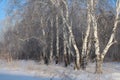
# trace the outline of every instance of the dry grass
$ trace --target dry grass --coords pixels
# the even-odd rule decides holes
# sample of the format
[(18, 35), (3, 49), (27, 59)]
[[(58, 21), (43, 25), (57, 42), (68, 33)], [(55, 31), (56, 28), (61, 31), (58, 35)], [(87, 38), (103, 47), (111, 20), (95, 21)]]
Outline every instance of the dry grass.
[(12, 56), (8, 53), (1, 53), (0, 55), (0, 59), (3, 60), (8, 61), (6, 62), (11, 63), (13, 59), (12, 60)]

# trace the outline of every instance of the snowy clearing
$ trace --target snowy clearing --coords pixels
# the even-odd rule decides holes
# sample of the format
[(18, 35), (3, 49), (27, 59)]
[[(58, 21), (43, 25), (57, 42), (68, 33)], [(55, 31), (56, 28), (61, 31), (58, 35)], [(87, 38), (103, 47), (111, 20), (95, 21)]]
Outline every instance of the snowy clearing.
[(109, 63), (111, 62), (105, 63), (103, 65), (103, 74), (94, 74), (94, 69), (95, 65), (94, 63), (90, 63), (87, 68), (86, 71), (81, 70), (77, 71), (73, 70), (73, 66), (72, 65), (66, 68), (62, 66), (53, 64), (47, 65), (49, 66), (42, 64), (32, 61), (23, 61), (25, 60), (19, 61), (14, 61), (10, 63), (5, 62), (7, 61), (0, 60), (0, 80), (120, 80), (120, 63), (116, 62), (113, 62)]

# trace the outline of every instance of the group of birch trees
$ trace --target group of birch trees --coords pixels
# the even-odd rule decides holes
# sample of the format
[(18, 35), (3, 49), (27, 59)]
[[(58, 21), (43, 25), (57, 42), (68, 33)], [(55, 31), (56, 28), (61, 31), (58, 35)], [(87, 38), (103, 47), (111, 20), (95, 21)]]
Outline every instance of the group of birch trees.
[[(1, 45), (3, 46), (1, 52), (2, 53), (7, 53), (11, 55), (14, 59), (33, 59), (37, 60), (42, 61), (46, 64), (54, 63), (59, 64), (64, 62), (64, 63), (66, 67), (72, 63), (74, 63), (74, 69), (86, 69), (87, 63), (88, 65), (91, 60), (95, 60), (96, 64), (96, 73), (102, 73), (102, 64), (106, 54), (110, 54), (111, 52), (111, 46), (117, 44), (117, 48), (120, 47), (119, 40), (120, 37), (117, 37), (120, 31), (118, 26), (120, 17), (120, 1), (118, 0), (117, 1), (111, 0), (112, 2), (108, 3), (110, 0), (24, 0), (8, 0), (8, 6), (7, 11), (8, 15), (4, 21), (5, 22), (4, 26), (7, 26), (7, 30), (4, 31), (4, 38)], [(116, 3), (116, 7), (115, 5), (114, 3)], [(111, 4), (113, 5), (115, 6), (111, 6)], [(118, 55), (119, 49), (117, 53)]]

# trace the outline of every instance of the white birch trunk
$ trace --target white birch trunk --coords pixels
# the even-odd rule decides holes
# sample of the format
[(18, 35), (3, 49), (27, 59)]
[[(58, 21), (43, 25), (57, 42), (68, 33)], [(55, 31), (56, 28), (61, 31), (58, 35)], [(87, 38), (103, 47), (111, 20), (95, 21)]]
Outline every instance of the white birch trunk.
[(53, 59), (53, 20), (52, 18), (50, 25), (51, 23), (51, 37), (50, 50), (50, 60), (52, 63)]
[[(43, 38), (46, 44), (45, 36), (45, 32), (43, 22), (43, 17), (41, 17), (41, 21), (39, 22), (41, 22), (42, 32)], [(45, 47), (43, 47), (43, 59), (45, 56)]]
[(90, 33), (90, 27), (91, 21), (90, 8), (90, 4), (88, 2), (87, 6), (88, 10), (87, 16), (88, 14), (87, 18), (87, 22), (88, 26), (86, 32), (85, 37), (83, 41), (82, 52), (82, 57), (86, 55), (87, 51), (88, 38)]
[(91, 13), (92, 11), (91, 17), (93, 22), (92, 26), (93, 25), (94, 32), (94, 36), (95, 46), (95, 53), (98, 57), (100, 54), (100, 48), (99, 43), (98, 32), (97, 21), (95, 15), (94, 4), (94, 0), (91, 0), (91, 10), (92, 8)]
[(64, 24), (63, 31), (63, 42), (64, 50), (63, 48), (64, 52), (64, 56), (65, 66), (67, 66), (67, 41), (66, 34), (67, 36), (66, 32), (65, 28), (66, 29), (65, 25)]
[[(72, 50), (71, 49), (72, 44), (70, 43), (72, 42), (71, 39), (70, 34), (68, 37), (68, 51), (69, 61), (72, 61), (70, 60), (71, 58), (71, 54), (73, 54)], [(71, 28), (72, 26), (72, 20), (71, 22)]]
[[(65, 30), (63, 30), (64, 32), (63, 36), (64, 40), (64, 54), (65, 66), (69, 65), (68, 64), (68, 60), (67, 55), (68, 57), (67, 52), (67, 47), (69, 49), (68, 40), (67, 36), (68, 37), (66, 29), (66, 25), (65, 24), (63, 29)], [(64, 3), (66, 11), (65, 16), (65, 17), (68, 22), (68, 16), (69, 18), (68, 12), (68, 8), (67, 4), (65, 0), (62, 0), (63, 4)], [(62, 10), (62, 12), (63, 12), (63, 11)]]
[(94, 23), (92, 23), (94, 31), (94, 43), (95, 41), (94, 45), (95, 43), (95, 47), (96, 61), (96, 73), (102, 73), (102, 61), (100, 57), (100, 48), (99, 44), (98, 31), (97, 21), (95, 15), (95, 7), (96, 3), (95, 5), (94, 0), (91, 0), (90, 5), (91, 3), (91, 12), (92, 22)]
[(58, 16), (56, 14), (56, 48), (57, 52), (56, 50), (57, 54), (56, 52), (58, 59), (59, 57), (59, 35), (58, 22)]
[[(71, 48), (71, 40), (70, 35), (67, 36), (66, 34), (67, 40), (67, 45), (68, 51), (68, 55), (67, 55), (70, 61)], [(69, 22), (69, 16), (68, 5), (66, 0), (62, 0), (62, 2), (63, 2), (65, 6), (66, 11), (65, 15), (66, 13), (65, 18), (66, 16), (66, 21)], [(72, 21), (71, 23), (71, 28), (72, 26)], [(68, 59), (67, 58), (67, 60), (68, 60)], [(69, 64), (69, 61), (68, 62)]]
[(91, 11), (89, 1), (87, 1), (87, 7), (88, 11), (87, 16), (87, 25), (88, 23), (87, 29), (85, 34), (85, 38), (83, 39), (82, 52), (82, 63), (83, 69), (85, 69), (85, 65), (86, 61), (85, 63), (87, 56), (87, 54), (88, 50), (87, 52), (88, 46), (87, 47), (88, 43), (89, 38), (88, 40), (90, 33), (91, 21), (91, 17), (90, 12), (91, 14), (90, 9)]

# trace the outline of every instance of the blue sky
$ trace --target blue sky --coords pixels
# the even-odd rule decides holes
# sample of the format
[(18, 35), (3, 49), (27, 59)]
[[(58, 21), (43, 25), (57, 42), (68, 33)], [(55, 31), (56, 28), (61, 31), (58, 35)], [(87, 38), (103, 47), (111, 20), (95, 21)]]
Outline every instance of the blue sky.
[(6, 0), (2, 0), (0, 3), (0, 20), (4, 19), (5, 17), (5, 8)]
[(2, 23), (2, 19), (3, 21), (6, 15), (5, 12), (6, 1), (8, 0), (0, 0), (0, 40), (2, 37), (2, 32), (3, 28), (1, 24)]
[(1, 32), (3, 28), (1, 22), (2, 24), (2, 20), (4, 20), (6, 15), (5, 11), (6, 1), (8, 0), (0, 0), (0, 34), (1, 36)]
[[(8, 0), (0, 0), (0, 20), (3, 20), (4, 19), (6, 14), (5, 13), (5, 8), (7, 1)], [(112, 5), (116, 3), (114, 2), (117, 0), (111, 0)]]

